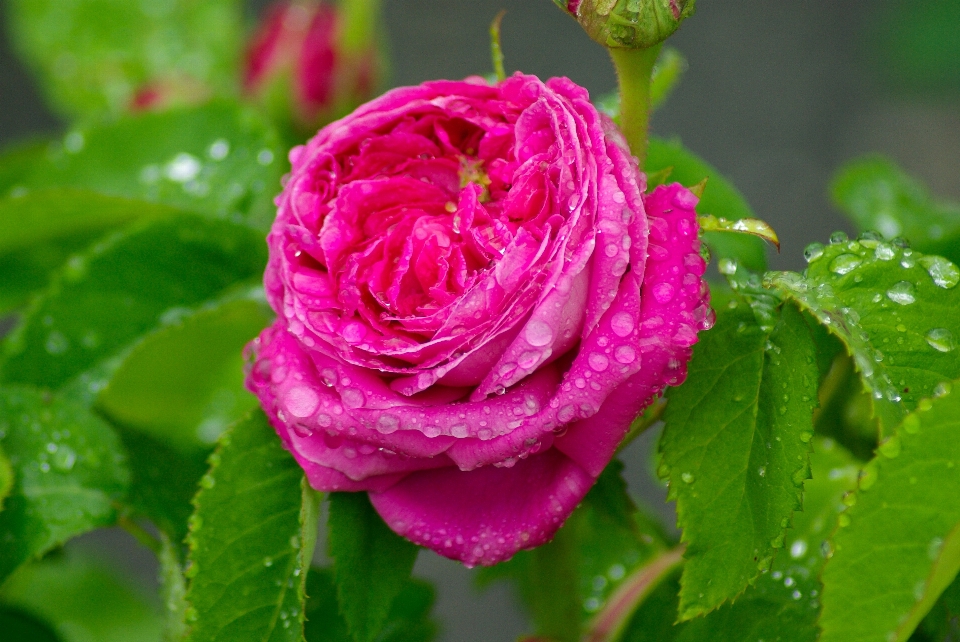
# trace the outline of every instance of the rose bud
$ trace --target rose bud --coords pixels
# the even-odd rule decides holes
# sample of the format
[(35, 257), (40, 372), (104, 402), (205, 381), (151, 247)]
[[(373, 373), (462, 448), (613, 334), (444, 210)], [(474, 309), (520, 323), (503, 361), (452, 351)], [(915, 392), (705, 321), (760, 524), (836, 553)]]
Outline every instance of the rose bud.
[(695, 0), (553, 0), (558, 6), (576, 18), (593, 40), (608, 48), (645, 49), (661, 43), (679, 28), (681, 22), (694, 13)]
[(292, 172), (278, 201), (278, 214), (267, 240), (270, 252), (264, 290), (279, 319), (249, 346), (248, 387), (257, 395), (276, 430), (318, 491), (368, 491), (374, 507), (392, 529), (416, 543), (468, 564), (494, 564), (549, 540), (602, 472), (633, 420), (666, 386), (682, 383), (697, 333), (712, 323), (695, 211), (697, 196), (676, 183), (644, 195), (645, 179), (615, 125), (592, 106), (586, 90), (563, 77), (548, 80), (517, 74), (493, 86), (478, 78), (394, 89), (324, 129), (290, 154)]
[(211, 92), (207, 86), (192, 78), (185, 76), (172, 76), (152, 81), (145, 84), (135, 91), (130, 101), (129, 111), (135, 112), (159, 111), (174, 108), (200, 104), (210, 98)]
[(358, 48), (341, 43), (344, 24), (340, 10), (328, 4), (301, 1), (272, 5), (251, 41), (247, 52), (243, 83), (245, 94), (259, 102), (280, 122), (289, 123), (293, 129), (307, 133), (337, 117), (345, 114), (372, 96), (377, 84), (381, 66), (373, 39)]

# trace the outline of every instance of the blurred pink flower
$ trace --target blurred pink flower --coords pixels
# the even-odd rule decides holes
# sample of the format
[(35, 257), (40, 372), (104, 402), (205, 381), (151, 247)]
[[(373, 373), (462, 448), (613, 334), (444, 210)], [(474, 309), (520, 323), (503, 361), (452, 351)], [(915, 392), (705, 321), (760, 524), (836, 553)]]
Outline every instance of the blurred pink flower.
[(279, 118), (291, 121), (295, 127), (309, 131), (337, 116), (344, 114), (371, 97), (376, 87), (379, 68), (377, 52), (373, 44), (357, 53), (345, 50), (339, 41), (341, 22), (338, 10), (329, 4), (301, 1), (276, 4), (270, 7), (261, 25), (252, 38), (247, 52), (243, 83), (245, 93), (261, 102)]
[(597, 113), (584, 89), (561, 77), (547, 81), (518, 74), (493, 86), (478, 78), (395, 89), (320, 131), (307, 145), (291, 151), (293, 170), (278, 201), (279, 212), (268, 239), (270, 259), (265, 278), (267, 297), (280, 318), (252, 344), (248, 384), (315, 488), (326, 491), (369, 491), (374, 507), (396, 533), (465, 564), (493, 564), (550, 539), (606, 466), (632, 421), (665, 386), (681, 383), (698, 331), (712, 324), (695, 212), (696, 197), (680, 185), (663, 186), (644, 196), (645, 181), (614, 123)]

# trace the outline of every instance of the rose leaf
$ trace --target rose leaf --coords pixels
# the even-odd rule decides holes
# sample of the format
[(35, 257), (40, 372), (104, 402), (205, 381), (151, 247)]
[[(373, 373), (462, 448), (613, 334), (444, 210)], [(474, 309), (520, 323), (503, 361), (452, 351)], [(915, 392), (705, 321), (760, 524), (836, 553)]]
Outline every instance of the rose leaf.
[(878, 417), (882, 434), (889, 435), (907, 413), (915, 409), (920, 399), (931, 396), (942, 383), (960, 378), (960, 353), (957, 349), (960, 338), (960, 287), (960, 268), (942, 257), (928, 256), (866, 235), (852, 242), (840, 232), (832, 237), (833, 243), (827, 246), (815, 244), (807, 248), (809, 266), (803, 275), (789, 272), (768, 273), (767, 284), (811, 313), (844, 344), (872, 398), (874, 416)]
[(372, 642), (383, 629), (393, 604), (410, 575), (419, 549), (390, 530), (373, 508), (366, 493), (331, 493), (330, 498), (330, 509), (328, 525), (328, 538), (329, 552), (332, 559), (340, 611), (355, 642)]
[(214, 443), (227, 425), (231, 424), (256, 405), (256, 398), (244, 389), (242, 355), (244, 346), (269, 323), (273, 315), (262, 299), (262, 290), (255, 288), (212, 302), (189, 314), (148, 334), (126, 354), (97, 399), (95, 408), (114, 423), (148, 434), (185, 452), (205, 450)]
[(686, 383), (669, 391), (659, 473), (670, 481), (670, 498), (677, 500), (678, 520), (687, 549), (680, 596), (680, 619), (701, 615), (736, 597), (771, 565), (774, 554), (784, 546), (785, 530), (800, 504), (802, 482), (809, 477), (808, 457), (813, 430), (812, 413), (816, 405), (818, 376), (813, 339), (799, 311), (793, 306), (774, 307), (775, 300), (738, 294), (718, 312), (717, 326), (703, 335), (693, 354)]
[[(677, 607), (677, 583), (664, 585), (640, 607), (623, 638), (623, 642), (739, 642), (743, 640), (780, 640), (784, 642), (814, 642), (817, 637), (816, 619), (819, 612), (821, 587), (818, 578), (829, 550), (825, 543), (836, 526), (844, 494), (855, 486), (859, 469), (858, 462), (846, 451), (830, 439), (815, 439), (810, 461), (812, 478), (804, 483), (804, 511), (795, 513), (791, 527), (786, 531), (785, 552), (777, 556), (769, 572), (764, 574), (735, 601), (696, 619), (670, 626)], [(660, 602), (660, 612), (653, 609)]]
[(141, 335), (165, 321), (176, 320), (184, 307), (195, 306), (219, 295), (231, 285), (260, 278), (265, 260), (262, 236), (245, 226), (184, 215), (140, 224), (97, 245), (87, 253), (72, 259), (5, 342), (5, 356), (0, 377), (4, 383), (23, 383), (58, 389), (127, 347)]
[(305, 580), (317, 535), (318, 495), (306, 485), (301, 468), (283, 447), (262, 411), (256, 410), (225, 433), (210, 459), (211, 465), (194, 500), (195, 510), (189, 521), (186, 604), (186, 641), (229, 640), (300, 641), (303, 634)]
[[(393, 602), (385, 624), (377, 638), (378, 642), (428, 642), (436, 636), (437, 626), (430, 618), (430, 613), (435, 597), (435, 591), (428, 582), (409, 577), (402, 587), (397, 597)], [(345, 620), (338, 607), (336, 586), (332, 569), (326, 568), (313, 568), (307, 580), (307, 594), (305, 636), (306, 642), (352, 642)]]
[(932, 254), (939, 254), (954, 261), (960, 261), (960, 204), (937, 200), (931, 196), (924, 186), (904, 172), (888, 159), (878, 156), (869, 156), (852, 162), (843, 167), (834, 180), (831, 190), (832, 198), (837, 207), (852, 220), (861, 232), (875, 230), (888, 239), (900, 236), (907, 238), (917, 250)]
[(847, 498), (848, 510), (840, 517), (840, 526), (833, 539), (833, 554), (823, 570), (823, 610), (820, 622), (823, 642), (855, 640), (906, 640), (960, 570), (960, 476), (956, 473), (960, 465), (960, 395), (950, 393), (948, 385), (938, 399), (921, 401), (917, 411), (907, 416), (863, 472), (857, 492)]
[(283, 151), (273, 130), (254, 112), (229, 102), (215, 101), (201, 107), (121, 118), (111, 123), (72, 130), (59, 143), (53, 144), (45, 155), (35, 159), (19, 177), (11, 193), (54, 187), (90, 190), (111, 196), (149, 201), (211, 216), (243, 222), (264, 231), (276, 213), (272, 200), (280, 188), (280, 178), (285, 168)]
[(0, 388), (0, 445), (7, 454), (13, 473), (13, 485), (0, 513), (0, 582), (21, 564), (37, 557), (77, 535), (115, 522), (117, 515), (116, 506), (128, 489), (129, 477), (126, 458), (119, 440), (111, 428), (80, 405), (26, 388)]

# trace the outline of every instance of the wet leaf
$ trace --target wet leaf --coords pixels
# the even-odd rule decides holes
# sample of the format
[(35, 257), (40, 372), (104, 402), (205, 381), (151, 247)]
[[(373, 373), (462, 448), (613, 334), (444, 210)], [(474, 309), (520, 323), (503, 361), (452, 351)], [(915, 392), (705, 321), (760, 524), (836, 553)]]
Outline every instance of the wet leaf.
[(112, 196), (153, 202), (248, 224), (265, 231), (275, 214), (272, 200), (280, 190), (280, 177), (287, 167), (277, 136), (256, 112), (229, 102), (215, 102), (202, 107), (122, 118), (109, 124), (78, 128), (67, 133), (60, 142), (51, 144), (43, 158), (32, 164), (15, 185), (11, 193), (50, 188), (71, 188), (89, 190)]
[(687, 548), (680, 598), (680, 617), (685, 620), (712, 610), (743, 592), (762, 572), (768, 570), (774, 555), (783, 547), (786, 527), (799, 506), (803, 481), (809, 477), (808, 460), (818, 379), (813, 340), (803, 318), (794, 306), (768, 307), (760, 297), (736, 296), (728, 307), (719, 309), (716, 327), (702, 335), (689, 367), (686, 384), (669, 391), (665, 417), (666, 427), (660, 443), (660, 475), (670, 480), (670, 498), (677, 501), (678, 519)]
[(302, 639), (304, 616), (304, 584), (317, 533), (318, 497), (306, 484), (300, 467), (283, 447), (262, 411), (257, 410), (222, 436), (194, 502), (195, 511), (190, 520), (186, 621), (188, 632), (185, 642), (251, 640), (296, 642)]
[[(266, 259), (262, 236), (247, 227), (190, 216), (180, 216), (140, 225), (101, 244), (68, 264), (46, 294), (34, 305), (18, 329), (5, 340), (6, 357), (0, 375), (3, 381), (58, 388), (126, 348), (129, 344), (164, 321), (176, 320), (185, 306), (193, 306), (218, 296), (237, 282), (259, 280)], [(101, 384), (90, 380), (94, 388)]]
[(960, 336), (960, 287), (960, 269), (944, 258), (930, 256), (867, 236), (852, 242), (839, 232), (831, 245), (813, 244), (807, 248), (809, 266), (803, 275), (792, 273), (769, 273), (767, 283), (811, 313), (844, 344), (873, 399), (873, 414), (879, 418), (883, 434), (888, 435), (921, 398), (931, 396), (942, 382), (960, 378), (960, 353), (957, 349)]
[(243, 33), (241, 4), (231, 0), (131, 2), (127, 0), (77, 0), (66, 3), (55, 0), (11, 0), (8, 11), (15, 43), (26, 60), (39, 75), (49, 96), (60, 110), (71, 116), (99, 116), (120, 114), (131, 108), (140, 90), (155, 87), (157, 91), (173, 92), (180, 101), (198, 100), (212, 94), (235, 94), (236, 72)]
[(960, 394), (952, 393), (947, 385), (938, 399), (921, 401), (916, 411), (906, 416), (896, 433), (880, 445), (878, 455), (865, 469), (856, 492), (846, 499), (849, 507), (840, 518), (840, 526), (833, 539), (834, 553), (823, 570), (822, 642), (869, 640), (902, 642), (907, 639), (960, 570), (960, 438)]
[(905, 173), (887, 158), (871, 156), (853, 162), (842, 168), (832, 185), (832, 197), (837, 206), (856, 224), (860, 231), (875, 230), (889, 240), (901, 236), (907, 238), (916, 249), (929, 254), (940, 254), (954, 261), (960, 261), (960, 204), (934, 199), (923, 185)]
[(331, 493), (330, 498), (330, 512), (328, 524), (328, 543), (330, 555), (333, 559), (338, 601), (349, 631), (355, 642), (372, 642), (380, 634), (387, 622), (393, 603), (409, 578), (419, 549), (389, 529), (373, 508), (366, 493)]
[(25, 388), (0, 388), (0, 445), (7, 454), (14, 473), (14, 485), (0, 513), (0, 582), (20, 565), (37, 557), (77, 535), (113, 523), (117, 516), (117, 502), (123, 498), (130, 481), (126, 458), (117, 436), (109, 426), (79, 405)]
[(125, 357), (98, 398), (96, 408), (113, 422), (144, 433), (186, 452), (210, 448), (225, 428), (257, 405), (256, 398), (244, 389), (242, 356), (243, 348), (272, 320), (273, 314), (263, 301), (261, 289), (257, 288), (242, 295), (211, 303), (188, 315), (145, 336)]

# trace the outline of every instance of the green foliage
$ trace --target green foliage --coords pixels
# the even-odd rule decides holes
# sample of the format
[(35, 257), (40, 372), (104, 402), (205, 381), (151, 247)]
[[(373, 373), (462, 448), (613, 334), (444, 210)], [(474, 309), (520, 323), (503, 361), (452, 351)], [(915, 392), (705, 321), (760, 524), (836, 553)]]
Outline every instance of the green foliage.
[(939, 599), (924, 619), (914, 635), (910, 639), (928, 640), (938, 642), (954, 639), (960, 634), (960, 576), (941, 594)]
[(247, 223), (265, 231), (275, 212), (271, 201), (280, 188), (279, 180), (286, 164), (275, 132), (253, 111), (230, 102), (218, 101), (202, 107), (122, 118), (110, 124), (74, 129), (59, 142), (50, 145), (45, 155), (32, 163), (15, 184), (11, 193), (47, 188), (70, 188), (90, 190), (111, 196), (143, 200)]
[(871, 38), (878, 54), (875, 58), (878, 69), (889, 88), (897, 92), (921, 92), (936, 95), (955, 93), (960, 89), (960, 32), (953, 27), (960, 22), (960, 5), (953, 0), (932, 0), (924, 5), (923, 10), (917, 10), (917, 5), (910, 0), (889, 0), (877, 4), (877, 17), (872, 21)]
[(848, 241), (842, 233), (833, 237), (834, 244), (824, 247), (818, 244), (808, 247), (809, 266), (803, 277), (793, 273), (771, 273), (768, 277), (769, 284), (813, 314), (841, 341), (852, 356), (865, 385), (873, 396), (874, 414), (879, 417), (882, 432), (887, 435), (921, 399), (932, 395), (942, 382), (960, 378), (960, 353), (956, 348), (960, 330), (960, 289), (955, 287), (960, 280), (960, 269), (943, 257), (927, 256), (866, 235), (855, 241)]
[(365, 493), (331, 493), (330, 500), (328, 547), (334, 562), (334, 574), (339, 604), (349, 632), (355, 642), (372, 642), (380, 634), (388, 620), (392, 605), (408, 580), (419, 549), (390, 530), (375, 511)]
[(916, 180), (906, 174), (887, 158), (871, 156), (850, 163), (843, 168), (834, 180), (831, 190), (834, 202), (857, 226), (860, 231), (876, 230), (889, 239), (901, 236), (907, 238), (915, 249), (932, 254), (939, 254), (954, 261), (960, 261), (960, 204), (937, 200)]
[[(650, 138), (645, 170), (651, 177), (651, 187), (655, 186), (653, 178), (659, 176), (657, 183), (678, 182), (689, 187), (708, 181), (696, 210), (699, 215), (735, 220), (757, 218), (741, 193), (714, 168), (687, 149), (679, 141)], [(734, 259), (751, 270), (761, 272), (766, 269), (766, 250), (762, 241), (758, 238), (738, 233), (715, 231), (703, 234), (703, 239), (718, 259)]]
[(8, 14), (19, 51), (39, 74), (52, 101), (66, 114), (87, 117), (122, 113), (130, 107), (137, 92), (149, 84), (168, 85), (185, 99), (202, 97), (211, 93), (233, 93), (236, 82), (235, 71), (241, 50), (242, 24), (242, 4), (233, 0), (207, 0), (200, 2), (185, 0), (159, 0), (143, 3), (118, 0), (10, 0)]
[(304, 584), (316, 538), (318, 497), (306, 484), (301, 469), (280, 442), (262, 411), (257, 410), (224, 434), (210, 459), (211, 468), (201, 481), (188, 536), (190, 552), (185, 574), (189, 579), (186, 597), (187, 642), (249, 640), (297, 642), (303, 638)]
[[(821, 620), (823, 642), (863, 640), (906, 640), (960, 570), (960, 477), (956, 472), (960, 463), (960, 396), (950, 393), (947, 385), (938, 399), (921, 401), (917, 411), (907, 416), (894, 435), (880, 446), (878, 455), (866, 468), (857, 492), (848, 498), (849, 509), (840, 517), (840, 528), (834, 538), (834, 554), (824, 568), (823, 614)], [(849, 613), (858, 613), (857, 619), (850, 618)]]
[(79, 405), (25, 388), (0, 388), (0, 445), (7, 454), (14, 473), (14, 486), (0, 513), (0, 582), (20, 565), (43, 554), (74, 536), (113, 523), (117, 516), (116, 504), (126, 492), (129, 481), (126, 458), (119, 441), (111, 428)]
[[(436, 624), (428, 618), (435, 598), (434, 591), (430, 584), (416, 579), (407, 579), (391, 606), (390, 611), (379, 635), (373, 639), (377, 642), (428, 642), (435, 637), (437, 629)], [(354, 642), (348, 632), (347, 624), (338, 607), (337, 591), (332, 570), (325, 568), (313, 568), (307, 579), (307, 593), (305, 635), (305, 642)]]
[(563, 640), (578, 640), (581, 632), (627, 582), (666, 550), (669, 540), (658, 524), (639, 511), (627, 494), (625, 483), (621, 476), (622, 462), (614, 461), (606, 469), (580, 505), (551, 542), (537, 549), (518, 553), (512, 560), (494, 567), (481, 569), (479, 579), (482, 586), (499, 579), (508, 579), (515, 584), (537, 627), (537, 634)]
[[(5, 583), (0, 591), (0, 601), (28, 613), (46, 624), (56, 633), (58, 642), (159, 642), (162, 624), (155, 602), (132, 579), (120, 573), (106, 561), (90, 553), (69, 549), (22, 568)], [(33, 638), (6, 637), (8, 631), (0, 627), (6, 642), (42, 642)]]
[(242, 350), (272, 318), (272, 313), (262, 300), (262, 291), (257, 289), (247, 295), (216, 302), (154, 331), (142, 339), (125, 357), (98, 398), (96, 408), (114, 423), (135, 429), (171, 444), (183, 451), (202, 449), (215, 442), (224, 429), (256, 405), (256, 399), (243, 388)]
[(4, 285), (0, 292), (0, 311), (22, 306), (31, 294), (47, 285), (53, 272), (65, 263), (72, 254), (80, 252), (110, 229), (140, 218), (147, 219), (172, 214), (175, 210), (154, 204), (107, 196), (82, 190), (53, 188), (34, 191), (19, 196), (0, 199), (0, 277)]
[(702, 335), (689, 367), (686, 384), (669, 392), (662, 441), (660, 475), (670, 480), (670, 497), (677, 500), (678, 518), (687, 547), (680, 599), (680, 615), (684, 620), (711, 610), (742, 592), (762, 572), (768, 570), (775, 552), (783, 546), (785, 530), (795, 509), (799, 508), (802, 483), (809, 475), (808, 457), (818, 377), (814, 346), (808, 327), (798, 311), (792, 306), (766, 308), (756, 314), (757, 299), (739, 296), (719, 312), (715, 328)]
[(248, 228), (221, 221), (212, 221), (190, 216), (178, 216), (142, 225), (99, 245), (70, 263), (44, 296), (32, 308), (20, 327), (6, 340), (6, 358), (0, 376), (4, 382), (16, 382), (56, 388), (120, 351), (141, 335), (163, 321), (176, 319), (184, 306), (196, 305), (218, 295), (229, 286), (243, 280), (259, 279), (265, 262), (265, 253), (261, 237)]
[(22, 610), (0, 605), (0, 628), (10, 640), (29, 642), (61, 642), (56, 634), (44, 623)]
[(0, 448), (0, 511), (2, 511), (5, 498), (9, 495), (13, 488), (14, 480), (14, 473), (10, 462), (2, 448)]

